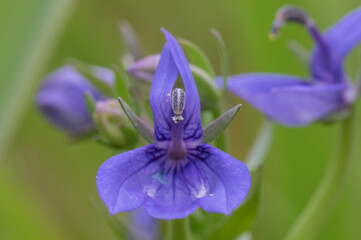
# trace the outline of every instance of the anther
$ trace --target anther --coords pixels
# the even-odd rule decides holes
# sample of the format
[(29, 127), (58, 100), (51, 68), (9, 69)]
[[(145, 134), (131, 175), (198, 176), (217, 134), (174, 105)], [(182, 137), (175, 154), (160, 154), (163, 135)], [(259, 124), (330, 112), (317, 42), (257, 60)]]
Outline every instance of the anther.
[(178, 123), (183, 120), (184, 120), (182, 115), (185, 105), (185, 93), (183, 89), (179, 88), (175, 88), (172, 92), (172, 108), (174, 115), (171, 119), (175, 122), (173, 123)]

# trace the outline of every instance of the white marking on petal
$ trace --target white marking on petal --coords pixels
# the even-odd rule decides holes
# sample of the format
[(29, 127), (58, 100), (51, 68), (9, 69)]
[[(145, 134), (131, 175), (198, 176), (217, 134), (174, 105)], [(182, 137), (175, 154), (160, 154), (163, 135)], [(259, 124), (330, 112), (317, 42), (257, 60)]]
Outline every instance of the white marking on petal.
[(194, 191), (193, 194), (196, 198), (201, 198), (206, 196), (207, 194), (207, 188), (205, 186), (203, 180), (201, 184), (201, 185), (198, 191)]
[(154, 198), (156, 194), (156, 190), (155, 186), (150, 186), (148, 187), (146, 192), (149, 197)]

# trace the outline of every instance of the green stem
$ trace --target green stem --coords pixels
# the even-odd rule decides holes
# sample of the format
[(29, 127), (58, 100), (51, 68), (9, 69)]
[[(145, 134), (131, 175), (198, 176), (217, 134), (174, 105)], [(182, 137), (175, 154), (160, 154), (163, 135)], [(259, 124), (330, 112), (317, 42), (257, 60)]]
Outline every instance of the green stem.
[(190, 228), (189, 225), (189, 220), (187, 216), (186, 218), (180, 219), (176, 219), (169, 221), (168, 222), (168, 233), (167, 231), (168, 236), (167, 240), (190, 240), (191, 238)]
[(336, 201), (341, 190), (350, 165), (356, 140), (355, 133), (355, 113), (351, 113), (351, 115), (344, 119), (341, 128), (341, 133), (339, 139), (337, 151), (329, 165), (327, 170), (316, 191), (311, 199), (291, 229), (286, 236), (284, 240), (302, 240), (306, 239), (310, 240), (315, 238), (331, 210)]

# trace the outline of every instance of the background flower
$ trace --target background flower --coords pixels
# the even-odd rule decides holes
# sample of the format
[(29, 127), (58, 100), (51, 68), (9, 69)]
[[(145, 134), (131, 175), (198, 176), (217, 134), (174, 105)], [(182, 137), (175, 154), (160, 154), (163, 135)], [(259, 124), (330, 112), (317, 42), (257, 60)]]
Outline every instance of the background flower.
[[(39, 89), (36, 96), (36, 104), (44, 116), (52, 123), (63, 130), (64, 130), (70, 135), (78, 135), (86, 132), (92, 130), (94, 126), (93, 121), (86, 106), (84, 95), (86, 93), (90, 94), (96, 101), (98, 101), (106, 98), (83, 76), (73, 67), (69, 65), (66, 65), (56, 70), (45, 78), (43, 83)], [(104, 68), (96, 67), (96, 73), (98, 77), (108, 83), (114, 81), (112, 71)]]
[[(276, 15), (271, 34), (278, 34), (278, 28), (285, 22), (292, 21), (300, 23), (306, 26), (315, 42), (315, 46), (312, 55), (310, 66), (311, 79), (279, 74), (254, 73), (231, 76), (228, 81), (228, 90), (245, 100), (263, 113), (272, 120), (287, 126), (301, 126), (306, 125), (318, 120), (322, 120), (333, 113), (341, 112), (342, 115), (356, 98), (358, 89), (352, 86), (347, 75), (344, 71), (344, 60), (347, 55), (361, 40), (361, 28), (356, 27), (361, 18), (361, 8), (355, 10), (342, 19), (331, 28), (321, 35), (311, 19), (302, 10), (292, 7), (284, 7), (279, 10)], [(221, 86), (221, 80), (217, 80)], [(344, 36), (348, 36), (346, 41)]]

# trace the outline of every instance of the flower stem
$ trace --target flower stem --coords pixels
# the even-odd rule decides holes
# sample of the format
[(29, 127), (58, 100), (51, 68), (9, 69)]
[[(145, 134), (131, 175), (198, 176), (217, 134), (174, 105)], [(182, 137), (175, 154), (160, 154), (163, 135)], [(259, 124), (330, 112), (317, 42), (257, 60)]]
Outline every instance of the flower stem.
[(315, 193), (291, 229), (286, 236), (284, 240), (294, 240), (315, 239), (323, 223), (326, 219), (336, 201), (341, 190), (350, 165), (356, 140), (355, 133), (355, 113), (351, 113), (348, 117), (343, 120), (340, 133), (337, 151), (333, 158), (330, 162), (328, 168)]
[(176, 219), (169, 221), (168, 222), (168, 233), (167, 231), (168, 236), (167, 240), (191, 240), (191, 236), (188, 217), (181, 219)]

